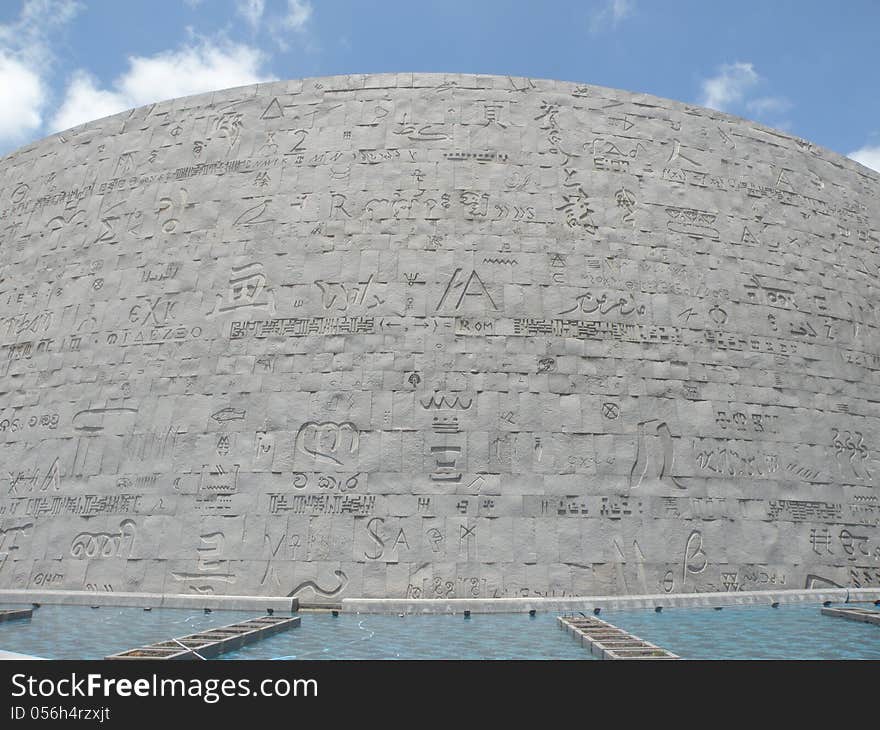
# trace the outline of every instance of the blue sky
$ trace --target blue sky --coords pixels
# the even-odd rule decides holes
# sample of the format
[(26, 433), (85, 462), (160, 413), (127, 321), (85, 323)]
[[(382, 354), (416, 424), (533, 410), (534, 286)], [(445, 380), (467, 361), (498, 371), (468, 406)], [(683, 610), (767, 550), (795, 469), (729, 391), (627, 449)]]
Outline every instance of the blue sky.
[(87, 120), (167, 98), (267, 80), (339, 74), (401, 71), (482, 73), (559, 79), (616, 87), (708, 106), (780, 128), (880, 169), (880, 1), (742, 0), (733, 3), (702, 0), (547, 0), (540, 2), (489, 0), (168, 0), (0, 0), (0, 153)]

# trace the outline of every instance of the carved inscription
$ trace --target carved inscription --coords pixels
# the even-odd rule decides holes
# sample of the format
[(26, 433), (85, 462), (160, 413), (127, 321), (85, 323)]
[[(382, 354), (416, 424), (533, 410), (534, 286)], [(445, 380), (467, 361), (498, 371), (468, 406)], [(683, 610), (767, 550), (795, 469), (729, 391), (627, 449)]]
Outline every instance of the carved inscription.
[(286, 596), (333, 604), (345, 597), (474, 598), (762, 591), (801, 587), (880, 587), (877, 374), (880, 370), (880, 180), (851, 161), (782, 132), (699, 108), (589, 85), (481, 75), (396, 74), (351, 76), (272, 83), (191, 97), (94, 122), (15, 151), (0, 166), (0, 587)]

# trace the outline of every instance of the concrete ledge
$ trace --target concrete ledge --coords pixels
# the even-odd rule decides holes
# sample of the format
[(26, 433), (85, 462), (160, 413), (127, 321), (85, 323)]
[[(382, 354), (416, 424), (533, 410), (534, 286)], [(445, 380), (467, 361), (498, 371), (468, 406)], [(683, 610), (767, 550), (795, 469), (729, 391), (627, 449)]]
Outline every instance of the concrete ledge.
[(4, 650), (0, 650), (0, 661), (11, 660), (47, 660), (43, 657), (33, 656)]
[(0, 603), (29, 603), (121, 607), (212, 609), (225, 610), (264, 611), (270, 608), (275, 611), (294, 612), (298, 610), (298, 598), (287, 597), (199, 595), (110, 592), (33, 590), (18, 590), (2, 589), (0, 593)]
[(880, 625), (880, 611), (852, 608), (823, 608), (821, 610), (823, 615), (834, 616), (854, 621)]
[(0, 610), (0, 623), (9, 621), (22, 619), (25, 618), (30, 619), (32, 616), (33, 609), (28, 608), (26, 609)]
[(392, 599), (348, 598), (342, 600), (342, 611), (348, 613), (447, 614), (462, 613), (466, 610), (476, 613), (520, 613), (532, 610), (550, 612), (582, 611), (591, 613), (594, 608), (617, 610), (686, 607), (708, 607), (750, 605), (769, 605), (773, 603), (821, 603), (828, 601), (835, 603), (873, 602), (880, 599), (880, 588), (843, 589), (818, 589), (767, 591), (640, 595), (634, 596), (542, 597), (484, 599)]

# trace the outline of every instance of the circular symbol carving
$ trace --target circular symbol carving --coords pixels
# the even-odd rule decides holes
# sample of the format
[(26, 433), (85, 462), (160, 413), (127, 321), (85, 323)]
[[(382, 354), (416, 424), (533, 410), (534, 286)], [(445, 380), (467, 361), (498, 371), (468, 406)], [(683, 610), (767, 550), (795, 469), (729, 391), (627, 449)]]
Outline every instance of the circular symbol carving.
[(11, 195), (11, 203), (16, 204), (21, 203), (26, 197), (30, 189), (28, 184), (24, 183), (20, 183), (13, 191)]
[(96, 278), (93, 283), (93, 289), (95, 290), (101, 290), (104, 284), (104, 279), (102, 278)]
[(602, 403), (602, 414), (605, 418), (612, 419), (617, 419), (619, 415), (619, 406), (615, 403), (610, 402)]
[(412, 373), (407, 380), (413, 385), (411, 386), (415, 387), (419, 384), (421, 380), (420, 376), (416, 373)]
[(554, 358), (550, 357), (546, 357), (539, 360), (538, 365), (538, 373), (542, 373), (555, 371), (556, 367), (556, 362)]
[(727, 322), (728, 318), (727, 312), (717, 305), (714, 305), (709, 311), (710, 316), (716, 324), (723, 324)]

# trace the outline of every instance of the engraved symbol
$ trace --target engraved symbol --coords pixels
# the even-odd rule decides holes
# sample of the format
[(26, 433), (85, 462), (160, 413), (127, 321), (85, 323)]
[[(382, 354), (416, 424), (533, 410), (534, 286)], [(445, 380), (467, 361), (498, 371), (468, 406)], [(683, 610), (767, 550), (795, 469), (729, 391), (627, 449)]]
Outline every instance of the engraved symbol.
[(557, 364), (555, 358), (549, 357), (539, 359), (537, 373), (544, 373), (555, 372)]
[(506, 129), (508, 125), (504, 124), (499, 121), (499, 111), (503, 108), (503, 104), (488, 103), (484, 105), (485, 117), (486, 121), (484, 126), (496, 125), (502, 128)]
[(381, 536), (378, 531), (373, 529), (374, 523), (378, 523), (380, 527), (385, 524), (384, 518), (378, 517), (372, 517), (367, 523), (366, 528), (369, 535), (376, 544), (376, 553), (372, 555), (364, 551), (364, 557), (370, 560), (379, 560), (384, 554), (384, 549), (385, 545), (384, 540)]
[(239, 138), (241, 128), (243, 125), (243, 115), (239, 112), (225, 111), (217, 116), (214, 122), (214, 129), (220, 138), (226, 138), (230, 140), (230, 150)]
[(427, 410), (432, 409), (457, 409), (466, 410), (470, 408), (473, 402), (473, 397), (468, 397), (455, 396), (452, 398), (435, 393), (428, 399), (423, 399), (419, 401), (423, 408)]
[[(461, 447), (455, 446), (431, 446), (431, 452), (436, 461), (436, 468), (434, 472), (430, 474), (431, 481), (452, 482), (460, 482), (463, 474), (455, 469), (456, 461), (459, 457), (461, 453)], [(440, 456), (449, 454), (451, 456)]]
[(685, 582), (688, 574), (697, 574), (701, 573), (706, 569), (708, 562), (705, 552), (703, 550), (703, 540), (702, 535), (698, 530), (693, 530), (690, 534), (686, 543), (683, 564), (683, 582)]
[(619, 405), (615, 403), (611, 402), (606, 402), (602, 404), (602, 414), (605, 418), (613, 420), (618, 418), (619, 414)]
[(485, 284), (474, 269), (464, 282), (457, 281), (459, 274), (464, 270), (461, 268), (456, 268), (448, 283), (440, 300), (436, 307), (437, 313), (441, 309), (450, 293), (454, 289), (461, 288), (461, 292), (456, 301), (454, 307), (455, 311), (459, 310), (466, 296), (473, 297), (486, 297), (494, 310), (499, 310), (491, 296)]
[(810, 537), (810, 541), (813, 552), (819, 555), (828, 554), (833, 554), (831, 548), (831, 536), (828, 529), (824, 528), (821, 532), (815, 528), (811, 530)]
[(203, 465), (198, 490), (199, 494), (203, 495), (198, 502), (207, 508), (219, 510), (226, 509), (212, 503), (220, 503), (219, 497), (227, 497), (238, 492), (238, 477), (240, 465), (235, 464), (230, 472), (220, 464), (216, 464), (212, 468), (207, 465)]
[[(83, 218), (86, 214), (84, 210), (80, 209), (72, 213), (68, 219), (63, 216), (56, 216), (47, 223), (47, 227), (49, 231), (48, 235), (44, 234), (49, 240), (49, 247), (53, 250), (57, 248), (62, 237), (61, 231), (68, 225), (75, 229), (87, 226), (87, 222)], [(65, 231), (64, 239), (68, 239), (72, 235), (73, 231)]]
[(717, 218), (717, 214), (702, 210), (669, 206), (664, 209), (668, 217), (667, 230), (695, 237), (706, 237), (719, 241), (720, 233), (713, 225)]
[(229, 434), (221, 434), (218, 439), (216, 450), (219, 456), (224, 456), (228, 455), (230, 448), (230, 438)]
[(234, 221), (233, 225), (239, 225), (246, 226), (272, 222), (274, 219), (262, 218), (272, 200), (268, 199), (250, 208), (245, 211)]
[(28, 184), (24, 183), (20, 183), (12, 192), (10, 198), (12, 204), (19, 204), (26, 198), (30, 189)]
[(681, 142), (677, 139), (673, 139), (673, 149), (666, 163), (667, 165), (672, 163), (680, 157), (682, 159), (696, 166), (702, 166), (701, 163), (685, 155), (681, 150)]
[[(191, 208), (194, 204), (188, 202), (187, 190), (182, 187), (179, 191), (180, 203), (176, 205), (172, 197), (163, 197), (159, 199), (159, 206), (156, 212), (160, 218), (165, 211), (170, 211), (177, 207), (181, 211)], [(174, 232), (180, 222), (178, 218), (170, 217), (172, 213), (168, 213), (169, 217), (162, 222), (161, 229), (164, 233), (169, 234)], [(130, 229), (130, 233), (137, 233), (136, 229), (140, 227), (139, 223)]]
[[(135, 408), (117, 407), (119, 408), (94, 408), (81, 410), (74, 415), (71, 422), (76, 430), (91, 432), (96, 432), (104, 430), (103, 417), (130, 414), (135, 414), (139, 411)], [(78, 423), (81, 419), (85, 423)]]
[(263, 272), (261, 263), (255, 262), (238, 267), (232, 267), (229, 279), (229, 288), (226, 293), (227, 299), (225, 303), (221, 295), (217, 293), (214, 309), (205, 316), (211, 317), (224, 313), (245, 308), (266, 308), (271, 314), (275, 313), (274, 293), (266, 287), (267, 279)]
[[(192, 581), (188, 587), (199, 593), (213, 593), (215, 589), (209, 582), (213, 581), (232, 584), (236, 582), (235, 573), (221, 572), (228, 563), (220, 558), (225, 542), (225, 535), (221, 531), (199, 535), (202, 545), (196, 549), (198, 555), (197, 572), (171, 572), (173, 579), (181, 581)], [(198, 585), (197, 581), (205, 581)]]
[(738, 576), (738, 572), (721, 572), (721, 581), (726, 591), (730, 592), (739, 590)]
[(428, 124), (422, 125), (414, 123), (410, 123), (407, 119), (407, 114), (403, 114), (403, 121), (395, 123), (396, 128), (392, 133), (396, 135), (406, 136), (410, 141), (436, 141), (448, 139), (448, 134), (444, 131), (440, 131), (443, 125), (435, 124)]
[(283, 109), (276, 96), (269, 104), (260, 117), (262, 119), (274, 119), (283, 117), (284, 115)]
[(438, 528), (433, 527), (426, 530), (426, 535), (431, 544), (432, 552), (440, 552), (441, 548), (441, 544), (443, 541), (443, 535)]
[(245, 410), (236, 409), (231, 407), (227, 407), (212, 414), (211, 418), (218, 422), (224, 422), (234, 420), (243, 420), (246, 414)]
[(327, 597), (333, 597), (343, 591), (348, 582), (348, 576), (341, 570), (334, 570), (334, 574), (338, 580), (338, 586), (334, 588), (322, 588), (315, 580), (306, 580), (295, 587), (288, 595), (288, 597), (293, 597), (301, 591), (307, 588), (311, 588), (315, 594)]
[[(343, 283), (320, 280), (315, 281), (315, 285), (322, 291), (322, 304), (325, 309), (329, 310), (335, 307), (340, 311), (348, 311), (349, 306), (360, 307), (364, 305), (368, 292), (371, 298), (366, 306), (367, 309), (374, 308), (385, 302), (375, 291), (375, 286), (371, 292), (373, 282), (373, 273), (367, 280), (357, 282), (357, 286), (347, 285)], [(385, 282), (376, 282), (376, 286), (385, 284)]]
[(164, 325), (171, 319), (175, 319), (174, 310), (178, 302), (164, 301), (164, 309), (160, 307), (163, 297), (159, 296), (153, 300), (148, 297), (143, 297), (146, 301), (132, 306), (129, 313), (129, 322), (133, 323), (146, 324), (152, 317), (152, 323), (156, 325)]
[(420, 376), (416, 373), (412, 373), (408, 378), (408, 382), (415, 388), (421, 381)]
[[(71, 556), (77, 559), (92, 558), (124, 557), (130, 555), (134, 540), (136, 524), (132, 520), (126, 519), (119, 523), (119, 533), (92, 533), (84, 532), (76, 535), (71, 544), (70, 551)], [(127, 547), (127, 551), (123, 548)]]
[[(658, 419), (649, 419), (638, 424), (638, 436), (635, 459), (629, 477), (629, 484), (630, 488), (638, 487), (641, 483), (648, 470), (649, 463), (648, 452), (648, 438), (646, 434), (648, 424), (656, 423)], [(659, 470), (659, 481), (667, 481), (679, 489), (687, 489), (670, 473), (674, 462), (674, 444), (670, 430), (665, 422), (659, 422), (655, 428), (656, 434), (660, 437), (662, 454), (662, 464)]]
[(723, 324), (727, 322), (728, 318), (727, 312), (720, 307), (716, 303), (709, 311), (709, 315), (716, 324)]
[(581, 227), (589, 233), (594, 234), (599, 230), (591, 215), (595, 212), (590, 206), (589, 199), (587, 194), (583, 189), (579, 183), (575, 192), (571, 194), (562, 196), (563, 204), (555, 209), (565, 212), (567, 225), (571, 228), (576, 228)]
[(93, 243), (106, 243), (112, 245), (118, 243), (118, 239), (116, 229), (116, 224), (115, 222), (119, 220), (119, 216), (110, 213), (123, 204), (121, 201), (107, 208), (101, 216), (100, 221), (103, 228), (98, 236)]
[(635, 221), (634, 213), (636, 202), (634, 194), (625, 188), (622, 188), (615, 192), (615, 198), (617, 207), (625, 211), (622, 220), (625, 223), (631, 223)]
[(296, 447), (304, 453), (315, 458), (327, 460), (338, 465), (342, 465), (342, 459), (346, 459), (357, 452), (359, 444), (359, 430), (353, 422), (345, 422), (339, 423), (331, 421), (325, 422), (306, 422), (300, 428), (296, 437)]
[(805, 582), (805, 589), (826, 588), (843, 588), (845, 587), (829, 579), (813, 574), (807, 574)]

